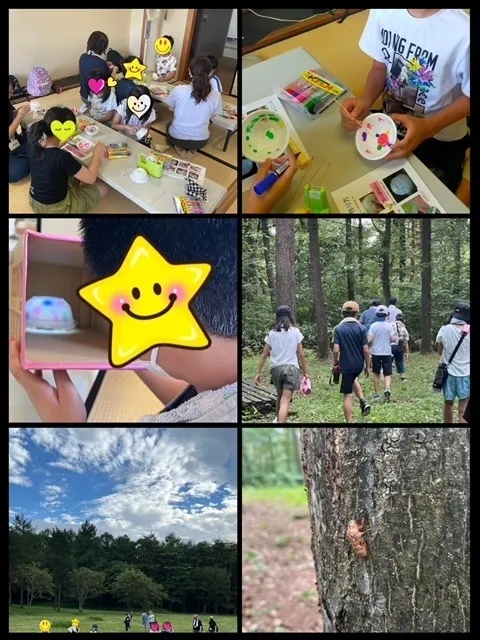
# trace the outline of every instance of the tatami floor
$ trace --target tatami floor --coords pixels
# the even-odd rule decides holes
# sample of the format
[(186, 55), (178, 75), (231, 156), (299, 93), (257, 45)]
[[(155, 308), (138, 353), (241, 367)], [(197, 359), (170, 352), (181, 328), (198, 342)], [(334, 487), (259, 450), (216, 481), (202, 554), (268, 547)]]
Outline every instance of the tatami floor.
[[(208, 178), (227, 188), (227, 193), (218, 212), (237, 213), (237, 203), (236, 199), (237, 189), (237, 148), (238, 134), (231, 137), (226, 153), (222, 150), (227, 131), (213, 123), (210, 127), (211, 135), (208, 145), (200, 152), (196, 154), (194, 161), (206, 168)], [(123, 213), (142, 214), (146, 212), (114, 189), (110, 189), (109, 193), (91, 213)], [(20, 214), (31, 213), (28, 197), (30, 178), (28, 177), (17, 183), (9, 185), (9, 213), (14, 214)], [(77, 107), (82, 106), (78, 87), (63, 92), (38, 99), (41, 104), (47, 108), (59, 104)], [(165, 127), (173, 115), (166, 106), (156, 102), (158, 119), (154, 124), (152, 130), (153, 144), (166, 145)], [(224, 96), (225, 101), (236, 104), (237, 100), (232, 96)]]

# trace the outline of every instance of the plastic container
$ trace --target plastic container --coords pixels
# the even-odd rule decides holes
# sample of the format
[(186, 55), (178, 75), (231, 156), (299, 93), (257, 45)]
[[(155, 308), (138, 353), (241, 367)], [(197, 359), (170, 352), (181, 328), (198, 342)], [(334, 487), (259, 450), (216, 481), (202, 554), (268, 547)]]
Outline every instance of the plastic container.
[(89, 137), (93, 137), (97, 135), (99, 132), (99, 127), (95, 125), (91, 125), (86, 127), (85, 127), (84, 131)]
[(362, 123), (363, 126), (356, 131), (355, 140), (356, 147), (361, 156), (368, 160), (374, 161), (384, 159), (391, 151), (391, 147), (396, 143), (397, 137), (397, 129), (394, 121), (387, 115), (380, 113), (374, 113), (366, 117)]
[(133, 171), (132, 172), (130, 176), (132, 181), (138, 184), (142, 184), (148, 182), (149, 178), (146, 170), (142, 168), (138, 168)]
[(277, 113), (267, 110), (257, 110), (246, 116), (242, 122), (242, 150), (243, 154), (246, 158), (255, 162), (264, 162), (269, 158), (274, 159), (283, 155), (288, 147), (290, 136), (288, 128), (284, 120)]
[(50, 333), (57, 332), (61, 333), (74, 330), (76, 326), (72, 310), (70, 306), (65, 299), (57, 297), (47, 296), (34, 296), (26, 302), (25, 311), (26, 331), (30, 333), (46, 332)]

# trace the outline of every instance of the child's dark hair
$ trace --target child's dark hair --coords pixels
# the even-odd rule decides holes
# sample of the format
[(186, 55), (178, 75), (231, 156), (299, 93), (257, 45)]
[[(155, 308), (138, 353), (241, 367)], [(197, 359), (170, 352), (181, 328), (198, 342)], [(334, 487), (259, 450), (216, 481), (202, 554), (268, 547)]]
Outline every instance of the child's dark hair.
[(271, 327), (274, 331), (280, 332), (282, 330), (287, 330), (291, 327), (295, 326), (295, 323), (290, 306), (286, 305), (282, 305), (277, 308), (276, 313), (276, 320)]
[[(147, 95), (151, 99), (151, 95), (150, 90), (146, 87), (142, 85), (134, 85), (131, 89), (128, 97), (134, 97), (139, 98), (143, 95)], [(153, 107), (153, 101), (151, 100), (150, 107), (148, 109), (139, 120), (142, 123), (146, 122), (150, 115)], [(127, 98), (126, 109), (126, 120), (127, 125), (132, 115), (137, 115), (128, 107), (128, 100)]]
[(122, 65), (123, 69), (122, 70), (125, 77), (127, 70), (125, 66), (125, 63), (130, 63), (137, 59), (140, 63), (142, 65), (144, 64), (143, 61), (140, 57), (131, 55), (124, 58), (123, 61)]
[(225, 337), (235, 337), (237, 333), (237, 310), (238, 288), (237, 273), (238, 251), (237, 246), (238, 226), (235, 220), (217, 219), (206, 216), (199, 216), (186, 221), (182, 216), (170, 218), (165, 216), (144, 218), (139, 217), (119, 218), (113, 226), (108, 219), (91, 216), (83, 218), (80, 225), (83, 239), (83, 248), (86, 261), (97, 277), (104, 277), (116, 272), (122, 263), (135, 237), (141, 234), (171, 263), (204, 262), (213, 264), (213, 275), (195, 299), (192, 305), (200, 320), (210, 334)]
[(71, 109), (57, 106), (49, 109), (42, 120), (31, 125), (27, 132), (28, 141), (32, 146), (35, 151), (40, 157), (43, 155), (44, 149), (40, 143), (44, 135), (47, 137), (55, 137), (50, 127), (54, 121), (58, 121), (62, 123), (69, 121), (77, 122), (75, 116)]
[(11, 87), (15, 88), (15, 77), (13, 75), (9, 75), (9, 88)]
[(172, 49), (174, 45), (174, 38), (172, 36), (168, 35), (161, 36), (170, 41), (171, 45)]
[(105, 54), (108, 48), (109, 41), (107, 35), (100, 31), (93, 31), (90, 36), (87, 43), (87, 52), (91, 51), (96, 54), (101, 55)]
[(211, 67), (211, 71), (215, 71), (218, 67), (219, 65), (218, 60), (215, 56), (211, 55), (208, 55), (207, 57), (210, 63)]
[[(104, 102), (110, 97), (111, 91), (111, 87), (108, 86), (108, 79), (110, 76), (108, 72), (104, 70), (100, 69), (94, 69), (90, 74), (89, 78), (95, 79), (99, 79), (104, 80), (105, 86), (101, 95), (101, 101)], [(92, 89), (88, 88), (90, 93)]]
[(192, 76), (191, 81), (192, 87), (192, 91), (191, 95), (194, 99), (196, 104), (206, 100), (212, 89), (209, 76), (211, 69), (211, 63), (207, 57), (199, 57), (192, 60), (189, 65), (189, 70)]

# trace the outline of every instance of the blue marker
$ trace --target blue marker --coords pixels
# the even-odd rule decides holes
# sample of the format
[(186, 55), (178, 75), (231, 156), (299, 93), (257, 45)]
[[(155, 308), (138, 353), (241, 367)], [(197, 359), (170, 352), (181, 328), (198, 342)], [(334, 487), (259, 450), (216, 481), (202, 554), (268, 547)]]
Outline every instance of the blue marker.
[[(272, 187), (278, 180), (288, 168), (291, 165), (287, 159), (285, 162), (280, 165), (277, 169), (271, 171), (267, 176), (254, 186), (254, 190), (257, 195), (262, 195)], [(297, 159), (301, 153), (299, 152), (293, 156)]]

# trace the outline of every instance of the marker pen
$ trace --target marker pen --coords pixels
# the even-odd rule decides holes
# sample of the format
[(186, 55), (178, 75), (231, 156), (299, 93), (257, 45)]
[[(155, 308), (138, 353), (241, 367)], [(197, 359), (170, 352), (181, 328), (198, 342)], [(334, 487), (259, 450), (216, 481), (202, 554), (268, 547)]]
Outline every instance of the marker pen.
[[(257, 195), (262, 195), (272, 187), (285, 172), (290, 165), (289, 160), (285, 160), (277, 169), (271, 171), (267, 176), (254, 186), (254, 190)], [(294, 155), (296, 159), (300, 156), (300, 152)]]

